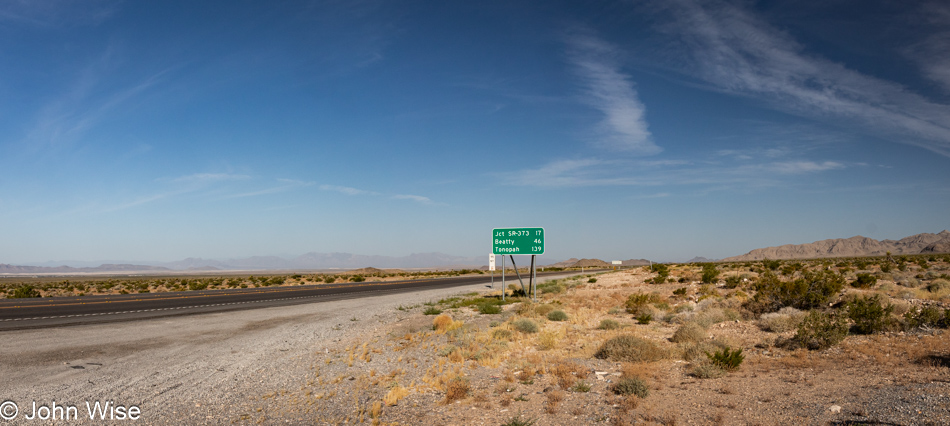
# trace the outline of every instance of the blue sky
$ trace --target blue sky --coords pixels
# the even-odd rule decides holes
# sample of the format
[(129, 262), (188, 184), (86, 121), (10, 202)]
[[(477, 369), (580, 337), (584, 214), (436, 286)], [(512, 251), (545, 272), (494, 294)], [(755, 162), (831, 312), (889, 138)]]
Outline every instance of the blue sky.
[(950, 229), (950, 7), (945, 2), (833, 1), (810, 5), (790, 1), (526, 2), (208, 2), (36, 1), (3, 2), (0, 12), (0, 263), (26, 264), (57, 260), (170, 260), (334, 252), (399, 256), (434, 251), (463, 256), (488, 255), (492, 227), (544, 226), (549, 260), (569, 258), (685, 260), (694, 256), (722, 258), (766, 246), (859, 235), (882, 239)]

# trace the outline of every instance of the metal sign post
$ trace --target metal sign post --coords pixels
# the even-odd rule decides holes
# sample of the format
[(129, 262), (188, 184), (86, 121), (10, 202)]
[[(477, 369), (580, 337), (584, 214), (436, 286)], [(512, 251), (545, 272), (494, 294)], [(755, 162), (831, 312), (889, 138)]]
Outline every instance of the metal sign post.
[(495, 256), (493, 253), (489, 255), (489, 269), (491, 272), (491, 287), (493, 290), (494, 286), (494, 282), (495, 260)]
[(503, 302), (505, 301), (505, 297), (507, 290), (505, 279), (506, 268), (505, 263), (505, 258), (506, 257), (502, 256), (502, 298)]

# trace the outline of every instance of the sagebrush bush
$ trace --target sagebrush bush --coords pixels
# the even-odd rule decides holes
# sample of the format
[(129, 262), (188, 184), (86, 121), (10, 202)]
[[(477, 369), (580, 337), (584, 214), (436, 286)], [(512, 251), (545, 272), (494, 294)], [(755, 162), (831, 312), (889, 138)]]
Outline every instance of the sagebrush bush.
[(707, 359), (703, 359), (690, 365), (690, 369), (689, 374), (700, 379), (708, 379), (722, 377), (727, 372), (717, 365), (712, 363)]
[(950, 290), (950, 281), (943, 279), (936, 279), (927, 284), (926, 290), (932, 293), (938, 293)]
[(842, 318), (836, 315), (823, 313), (816, 310), (811, 310), (803, 319), (799, 326), (796, 334), (792, 340), (798, 345), (813, 350), (820, 350), (829, 348), (841, 342), (848, 335), (848, 325)]
[(542, 304), (535, 307), (535, 312), (539, 315), (545, 316), (549, 313), (555, 309), (555, 307), (549, 304)]
[(539, 329), (538, 325), (533, 321), (529, 319), (525, 318), (521, 318), (512, 322), (512, 327), (516, 330), (526, 334), (530, 334), (537, 333)]
[(565, 312), (561, 310), (553, 310), (547, 314), (547, 319), (551, 321), (567, 321), (569, 318)]
[(646, 398), (649, 394), (649, 389), (644, 381), (636, 377), (630, 377), (626, 378), (622, 378), (610, 388), (611, 390), (618, 395), (634, 395), (640, 398)]
[(597, 329), (608, 330), (612, 330), (620, 328), (620, 324), (618, 321), (611, 319), (602, 319)]
[(871, 297), (860, 297), (853, 300), (847, 304), (847, 310), (848, 316), (854, 323), (854, 329), (857, 334), (872, 334), (885, 331), (892, 323), (891, 314), (894, 310), (894, 306), (885, 302), (878, 294)]
[(492, 331), (492, 336), (494, 339), (501, 340), (510, 340), (512, 336), (512, 332), (510, 330), (504, 329), (496, 329)]
[(793, 307), (786, 307), (776, 312), (762, 314), (758, 323), (759, 327), (766, 331), (779, 333), (796, 330), (803, 319), (808, 314)]
[(680, 326), (674, 333), (671, 339), (672, 342), (677, 343), (699, 342), (706, 339), (706, 329), (696, 322), (690, 321)]
[(652, 342), (641, 338), (630, 335), (622, 335), (609, 339), (603, 343), (594, 356), (599, 359), (604, 359), (612, 361), (629, 362), (645, 362), (654, 361), (665, 358), (667, 353)]

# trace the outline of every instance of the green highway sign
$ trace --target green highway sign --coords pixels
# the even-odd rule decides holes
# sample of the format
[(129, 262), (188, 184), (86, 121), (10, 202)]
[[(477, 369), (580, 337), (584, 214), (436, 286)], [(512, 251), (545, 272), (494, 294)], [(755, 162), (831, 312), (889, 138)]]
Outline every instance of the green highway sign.
[(519, 254), (526, 255), (542, 255), (544, 252), (544, 228), (497, 228), (492, 230), (492, 253), (503, 255)]

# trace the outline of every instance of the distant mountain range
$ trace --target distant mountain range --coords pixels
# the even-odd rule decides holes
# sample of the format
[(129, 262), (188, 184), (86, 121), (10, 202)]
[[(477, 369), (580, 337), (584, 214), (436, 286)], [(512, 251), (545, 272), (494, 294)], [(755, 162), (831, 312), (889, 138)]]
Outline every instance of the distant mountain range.
[[(192, 258), (171, 262), (114, 262), (93, 266), (91, 262), (51, 262), (35, 266), (24, 266), (0, 264), (0, 274), (58, 274), (122, 272), (200, 271), (259, 270), (305, 270), (352, 269), (368, 267), (383, 268), (476, 268), (487, 264), (488, 257), (459, 257), (436, 252), (430, 253), (417, 253), (399, 257), (372, 255), (361, 255), (346, 253), (319, 253), (312, 252), (291, 258), (275, 256), (255, 256), (243, 258), (220, 260)], [(545, 262), (539, 256), (538, 265), (550, 265), (554, 260)], [(74, 266), (62, 265), (68, 263)]]
[(857, 236), (845, 239), (828, 239), (806, 244), (777, 246), (752, 250), (747, 254), (723, 259), (723, 261), (742, 261), (770, 259), (819, 258), (868, 256), (880, 256), (885, 255), (889, 252), (894, 255), (905, 254), (938, 253), (950, 253), (950, 232), (945, 230), (937, 234), (927, 233), (916, 234), (899, 240), (877, 240), (861, 236)]

